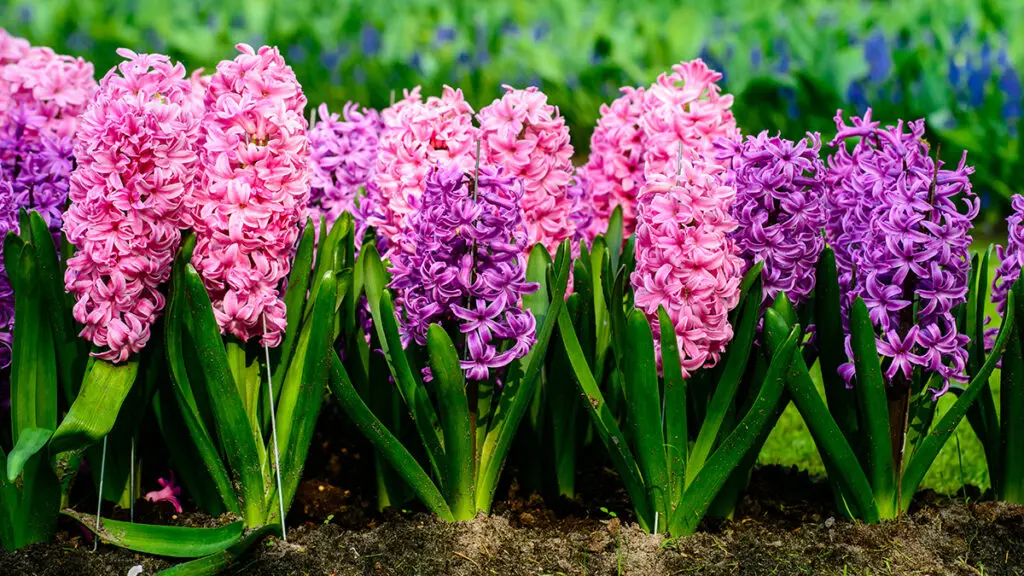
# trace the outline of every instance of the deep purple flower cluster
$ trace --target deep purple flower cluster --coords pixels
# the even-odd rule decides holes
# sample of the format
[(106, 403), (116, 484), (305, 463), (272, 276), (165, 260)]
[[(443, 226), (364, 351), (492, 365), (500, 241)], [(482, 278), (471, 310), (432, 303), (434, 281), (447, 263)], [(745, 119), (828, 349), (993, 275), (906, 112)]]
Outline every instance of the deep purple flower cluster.
[[(908, 381), (916, 366), (940, 375), (944, 386), (934, 394), (943, 394), (952, 380), (963, 380), (968, 338), (957, 331), (952, 308), (966, 301), (971, 221), (979, 209), (979, 201), (972, 191), (969, 176), (974, 169), (966, 165), (966, 153), (955, 170), (944, 170), (929, 155), (923, 120), (881, 128), (878, 122), (871, 122), (870, 110), (861, 118), (852, 118), (852, 127), (845, 124), (840, 111), (835, 118), (839, 134), (830, 144), (838, 149), (829, 159), (826, 235), (836, 254), (845, 324), (854, 298), (862, 296), (880, 335), (877, 342), (879, 353), (890, 359), (884, 374), (891, 381), (901, 374)], [(852, 363), (840, 369), (849, 382), (854, 373)], [(860, 139), (850, 151), (844, 143), (849, 139)], [(852, 357), (848, 336), (847, 353)]]
[(727, 163), (726, 184), (736, 188), (736, 198), (732, 205), (732, 213), (739, 226), (731, 235), (739, 247), (747, 270), (757, 262), (763, 262), (764, 303), (771, 303), (781, 291), (796, 305), (805, 301), (814, 287), (816, 263), (825, 245), (821, 230), (825, 223), (824, 186), (825, 167), (819, 156), (821, 143), (819, 134), (811, 134), (796, 143), (762, 132), (757, 136), (748, 136), (746, 140), (721, 138), (715, 144), (717, 160)]
[[(14, 293), (6, 272), (5, 262), (0, 257), (0, 368), (5, 368), (10, 365), (12, 357), (13, 330), (14, 318)], [(0, 177), (0, 238), (6, 237), (7, 233), (18, 229), (18, 210), (12, 186), (8, 180)], [(0, 400), (9, 406), (9, 393), (0, 394)]]
[(372, 178), (376, 172), (379, 137), (384, 125), (378, 112), (372, 109), (360, 109), (357, 104), (349, 102), (344, 107), (342, 116), (330, 112), (325, 104), (321, 104), (318, 110), (320, 119), (309, 131), (311, 150), (310, 162), (312, 166), (311, 181), (310, 208), (315, 219), (324, 216), (330, 226), (346, 211), (352, 213), (356, 224), (356, 242), (360, 242), (367, 225), (367, 217), (373, 213), (372, 200), (374, 195), (369, 193), (360, 194), (360, 190), (372, 186)]
[(574, 247), (578, 247), (580, 240), (589, 243), (592, 239), (588, 231), (595, 218), (595, 207), (593, 201), (593, 193), (592, 182), (581, 171), (577, 171), (570, 182), (565, 196), (572, 202), (572, 208), (569, 217), (574, 224), (574, 234), (572, 238)]
[(424, 345), (430, 323), (457, 324), (467, 343), (462, 366), (470, 379), (483, 380), (489, 377), (490, 369), (503, 367), (526, 354), (536, 340), (534, 316), (520, 307), (521, 296), (537, 290), (536, 284), (526, 282), (523, 252), (527, 239), (520, 202), (524, 191), (521, 183), (503, 174), (501, 168), (480, 167), (477, 182), (456, 164), (432, 168), (425, 182), (425, 190), (409, 220), (408, 246), (412, 251), (397, 251), (392, 257), (392, 288), (396, 290), (401, 308), (401, 326), (404, 341)]
[[(1004, 315), (1008, 293), (1019, 276), (1024, 260), (1024, 196), (1014, 195), (1011, 203), (1014, 212), (1007, 218), (1008, 242), (1006, 247), (997, 246), (996, 250), (1000, 263), (992, 283), (992, 302), (996, 304), (1000, 315)], [(993, 335), (997, 330), (992, 330)]]
[(44, 134), (45, 117), (36, 113), (32, 107), (20, 106), (10, 112), (7, 123), (0, 127), (0, 173), (12, 186), (15, 206), (38, 211), (53, 233), (59, 232), (69, 189), (69, 178), (74, 166), (72, 138)]

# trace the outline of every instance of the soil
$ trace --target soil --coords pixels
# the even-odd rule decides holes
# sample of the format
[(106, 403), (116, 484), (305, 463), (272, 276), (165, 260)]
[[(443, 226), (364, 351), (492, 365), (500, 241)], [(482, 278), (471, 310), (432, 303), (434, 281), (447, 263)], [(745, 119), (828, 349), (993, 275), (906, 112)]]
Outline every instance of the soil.
[[(475, 575), (787, 575), (791, 574), (854, 575), (985, 575), (1024, 574), (1024, 507), (980, 500), (977, 491), (953, 498), (920, 492), (910, 513), (900, 520), (872, 526), (838, 519), (826, 484), (794, 469), (771, 467), (758, 469), (733, 519), (707, 520), (696, 535), (672, 540), (644, 533), (636, 524), (621, 484), (611, 470), (598, 464), (580, 474), (577, 498), (546, 503), (540, 496), (527, 494), (515, 483), (501, 487), (493, 515), (458, 524), (443, 523), (410, 503), (407, 510), (378, 512), (374, 507), (372, 458), (365, 445), (335, 446), (327, 437), (354, 436), (335, 432), (315, 438), (304, 481), (289, 515), (288, 542), (270, 536), (225, 573), (250, 576), (281, 575), (383, 576)], [(150, 576), (173, 565), (174, 560), (147, 556), (101, 544), (95, 554), (81, 527), (63, 518), (57, 540), (12, 553), (0, 552), (0, 575), (124, 576), (137, 564)], [(217, 521), (201, 514), (172, 515), (166, 506), (140, 502), (135, 515), (144, 522), (207, 526)], [(108, 510), (105, 515), (126, 519), (124, 510)], [(518, 477), (514, 467), (507, 476)]]

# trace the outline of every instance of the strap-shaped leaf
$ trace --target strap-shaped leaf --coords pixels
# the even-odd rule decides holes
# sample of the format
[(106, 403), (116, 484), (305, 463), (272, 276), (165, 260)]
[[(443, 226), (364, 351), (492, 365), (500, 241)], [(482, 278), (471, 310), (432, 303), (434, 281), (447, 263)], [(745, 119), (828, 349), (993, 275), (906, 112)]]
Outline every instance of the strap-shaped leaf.
[(628, 328), (624, 370), (627, 405), (632, 426), (636, 455), (653, 508), (665, 523), (669, 522), (669, 502), (671, 495), (662, 423), (661, 402), (653, 338), (650, 324), (642, 310), (634, 309), (630, 314), (627, 321)]
[(857, 411), (857, 403), (854, 390), (847, 387), (839, 373), (840, 366), (847, 362), (844, 342), (845, 338), (842, 327), (840, 293), (838, 282), (838, 275), (834, 253), (830, 247), (826, 247), (820, 256), (817, 267), (814, 302), (815, 312), (815, 337), (818, 344), (820, 367), (828, 408), (840, 429), (856, 453), (860, 439)]
[[(813, 383), (802, 355), (795, 354), (786, 381), (786, 386), (793, 401), (805, 422), (831, 475), (835, 474), (843, 489), (843, 494), (849, 505), (856, 510), (857, 518), (869, 523), (877, 522), (879, 518), (871, 486), (855, 454), (833, 418)], [(790, 326), (775, 310), (769, 309), (766, 313), (764, 326), (769, 347), (774, 351), (782, 346)]]
[(124, 363), (116, 365), (104, 360), (94, 360), (84, 378), (78, 396), (52, 437), (50, 443), (51, 453), (83, 449), (97, 442), (112, 430), (121, 406), (135, 382), (138, 370), (138, 359), (131, 358)]
[(237, 562), (253, 546), (269, 535), (282, 532), (280, 526), (276, 524), (271, 524), (257, 529), (226, 549), (207, 556), (186, 562), (160, 572), (156, 576), (213, 576), (220, 573)]
[(736, 332), (726, 351), (720, 378), (711, 398), (704, 421), (699, 431), (687, 465), (686, 477), (688, 486), (693, 482), (718, 439), (728, 412), (734, 407), (736, 395), (750, 356), (761, 308), (762, 292), (760, 278), (755, 276), (742, 302), (742, 308), (737, 325)]
[(1014, 299), (1016, 324), (1014, 332), (1016, 338), (1011, 338), (1010, 342), (1016, 341), (1015, 350), (1008, 347), (1002, 356), (1001, 417), (1002, 424), (1000, 442), (1003, 481), (999, 484), (1002, 490), (1002, 500), (1018, 503), (1024, 503), (1024, 343), (1024, 322), (1019, 321), (1024, 317), (1024, 282), (1016, 280), (1012, 288)]
[(613, 210), (609, 221), (608, 228), (604, 236), (609, 251), (611, 270), (618, 271), (622, 259), (623, 243), (623, 211), (621, 206), (616, 206)]
[(201, 279), (195, 268), (189, 263), (184, 270), (185, 295), (192, 319), (190, 330), (205, 380), (211, 406), (216, 416), (216, 433), (222, 450), (226, 456), (235, 481), (240, 483), (240, 491), (236, 491), (244, 517), (249, 526), (263, 525), (265, 507), (264, 498), (264, 484), (259, 455), (250, 423), (226, 358), (219, 328), (214, 315), (211, 302)]
[(635, 460), (613, 414), (609, 409), (587, 363), (566, 309), (562, 308), (559, 314), (559, 329), (571, 364), (576, 374), (576, 380), (585, 399), (594, 427), (605, 446), (630, 496), (637, 514), (638, 521), (644, 530), (650, 530), (653, 526), (654, 513), (643, 478)]
[(106, 543), (122, 548), (138, 552), (178, 558), (197, 558), (218, 552), (226, 549), (240, 540), (243, 532), (243, 522), (239, 521), (215, 528), (203, 528), (132, 523), (102, 518), (99, 530), (95, 529), (95, 515), (86, 515), (67, 509), (61, 513), (76, 520)]
[(669, 481), (671, 486), (670, 501), (673, 508), (679, 501), (685, 488), (685, 476), (688, 456), (687, 399), (686, 383), (683, 378), (675, 328), (664, 308), (659, 305), (659, 322), (662, 362), (662, 369), (664, 376), (664, 414), (665, 448), (669, 471)]
[(680, 504), (673, 515), (669, 530), (674, 537), (693, 534), (716, 496), (728, 478), (756, 444), (765, 427), (776, 410), (782, 396), (786, 378), (799, 339), (800, 327), (794, 326), (782, 346), (773, 354), (761, 388), (752, 406), (735, 428), (718, 448), (687, 488)]
[(356, 427), (407, 483), (424, 505), (440, 518), (447, 521), (454, 521), (452, 512), (440, 491), (409, 451), (403, 445), (373, 413), (354, 388), (345, 369), (336, 353), (331, 352), (330, 390), (338, 399), (340, 405)]
[(470, 520), (476, 515), (474, 485), (476, 461), (470, 424), (470, 411), (466, 391), (466, 384), (455, 347), (447, 333), (438, 324), (432, 324), (428, 329), (427, 343), (433, 377), (437, 385), (438, 401), (444, 437), (446, 463), (448, 470), (447, 499), (456, 520)]
[(313, 262), (314, 238), (314, 225), (312, 219), (307, 219), (307, 223), (301, 235), (290, 275), (289, 274), (284, 300), (286, 308), (286, 327), (282, 343), (278, 350), (280, 355), (273, 371), (274, 382), (281, 382), (289, 364), (306, 306), (306, 299), (309, 287)]
[(902, 479), (902, 493), (909, 496), (902, 499), (901, 504), (904, 510), (909, 507), (911, 498), (944, 444), (954, 432), (970, 406), (987, 383), (989, 377), (996, 366), (1015, 330), (1017, 306), (1016, 301), (1016, 290), (1011, 290), (1008, 295), (1005, 317), (994, 345), (982, 368), (972, 379), (967, 387), (922, 441), (909, 460)]
[(40, 428), (31, 428), (22, 431), (17, 443), (7, 456), (6, 467), (7, 480), (14, 483), (22, 471), (27, 461), (44, 447), (52, 434), (52, 430)]
[(554, 277), (549, 281), (551, 298), (543, 324), (538, 323), (537, 340), (531, 352), (524, 358), (527, 367), (521, 378), (511, 378), (504, 386), (480, 455), (480, 467), (477, 480), (477, 509), (489, 513), (500, 474), (520, 423), (532, 398), (546, 357), (551, 337), (565, 307), (564, 297), (569, 275), (568, 240), (560, 246), (549, 275)]

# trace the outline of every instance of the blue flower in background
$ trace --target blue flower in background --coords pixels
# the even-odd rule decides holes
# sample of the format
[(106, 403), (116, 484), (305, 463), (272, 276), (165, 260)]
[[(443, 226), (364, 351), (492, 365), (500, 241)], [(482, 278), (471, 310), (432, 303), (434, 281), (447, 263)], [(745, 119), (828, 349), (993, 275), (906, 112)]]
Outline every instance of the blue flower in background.
[(31, 23), (33, 16), (33, 11), (31, 6), (27, 5), (21, 5), (19, 12), (19, 20), (22, 25), (27, 25)]
[(792, 57), (790, 48), (783, 39), (778, 38), (773, 41), (773, 55), (776, 59), (775, 63), (772, 68), (776, 72), (780, 74), (786, 74), (790, 71)]
[(475, 58), (477, 66), (481, 66), (488, 62), (490, 58), (488, 50), (488, 44), (487, 31), (485, 25), (482, 21), (478, 20), (475, 24)]
[(863, 114), (869, 106), (866, 89), (861, 81), (853, 81), (850, 85), (847, 91), (847, 99), (854, 107), (858, 114)]
[(409, 60), (409, 65), (412, 69), (418, 73), (422, 74), (423, 71), (422, 66), (422, 58), (420, 53), (413, 53)]
[(79, 31), (76, 31), (68, 36), (66, 42), (68, 48), (75, 52), (85, 52), (91, 49), (94, 43), (91, 37)]
[(510, 37), (518, 37), (520, 33), (520, 28), (518, 24), (514, 21), (510, 19), (505, 19), (501, 25), (500, 32), (502, 35)]
[(550, 33), (551, 27), (549, 22), (545, 20), (542, 20), (534, 26), (533, 31), (533, 37), (535, 41), (539, 41), (544, 39)]
[(361, 47), (364, 55), (371, 56), (377, 54), (381, 47), (381, 36), (377, 28), (367, 22), (362, 28), (361, 33)]
[(323, 67), (328, 70), (335, 70), (339, 65), (345, 50), (340, 44), (338, 47), (332, 50), (327, 50), (321, 53), (320, 58), (320, 62)]
[(295, 44), (289, 45), (287, 52), (288, 61), (298, 64), (300, 64), (306, 61), (308, 55), (306, 49), (300, 44)]
[(755, 69), (759, 69), (763, 62), (763, 52), (759, 46), (754, 46), (750, 52), (750, 60), (751, 66)]
[(150, 51), (161, 53), (166, 50), (166, 43), (160, 35), (156, 31), (151, 28), (147, 28), (143, 33), (144, 43), (149, 47)]
[(435, 33), (435, 41), (439, 46), (454, 41), (456, 34), (456, 30), (452, 27), (447, 25), (443, 25), (438, 27)]
[(889, 78), (893, 69), (893, 59), (885, 35), (880, 31), (876, 31), (867, 38), (863, 45), (864, 55), (869, 67), (868, 77), (871, 82), (878, 83), (883, 82)]
[(1020, 118), (1022, 111), (1022, 98), (1024, 98), (1020, 76), (1016, 70), (1011, 67), (1007, 67), (1000, 76), (999, 82), (999, 86), (1004, 95), (1004, 103), (1002, 109), (1002, 117), (1007, 120), (1016, 120)]
[(240, 14), (235, 14), (231, 17), (229, 26), (234, 29), (244, 28), (246, 25), (245, 18)]

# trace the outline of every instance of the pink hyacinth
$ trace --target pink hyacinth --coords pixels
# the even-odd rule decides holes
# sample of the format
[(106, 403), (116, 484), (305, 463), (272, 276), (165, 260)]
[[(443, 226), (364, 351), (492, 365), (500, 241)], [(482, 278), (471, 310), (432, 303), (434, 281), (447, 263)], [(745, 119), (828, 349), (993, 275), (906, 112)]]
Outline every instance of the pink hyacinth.
[(201, 125), (201, 180), (191, 205), (197, 239), (193, 263), (205, 282), (221, 330), (245, 341), (259, 335), (267, 346), (279, 345), (286, 323), (286, 308), (280, 294), (280, 282), (288, 275), (296, 241), (307, 216), (309, 193), (309, 144), (304, 109), (306, 99), (292, 69), (285, 62), (277, 48), (263, 46), (257, 51), (245, 44), (237, 45), (241, 54), (231, 61), (221, 61), (211, 79), (205, 102), (206, 112)]
[(642, 130), (643, 157), (646, 177), (654, 173), (672, 177), (677, 173), (676, 161), (681, 143), (683, 154), (692, 160), (700, 156), (706, 158), (705, 162), (714, 162), (713, 142), (720, 137), (734, 138), (740, 135), (730, 108), (734, 102), (731, 94), (722, 95), (716, 82), (722, 78), (721, 74), (711, 69), (700, 59), (673, 65), (671, 73), (662, 73), (643, 95)]
[(182, 507), (179, 498), (182, 488), (176, 484), (173, 471), (170, 474), (169, 479), (162, 478), (158, 478), (161, 489), (157, 491), (152, 491), (145, 494), (144, 498), (148, 501), (153, 503), (166, 502), (170, 503), (177, 514), (182, 513)]
[(377, 172), (371, 180), (376, 190), (377, 213), (371, 218), (370, 225), (376, 226), (378, 235), (386, 240), (391, 250), (402, 249), (402, 235), (409, 230), (408, 216), (413, 212), (424, 189), (426, 177), (433, 166), (454, 164), (464, 171), (470, 171), (475, 163), (475, 145), (480, 130), (473, 126), (473, 108), (465, 101), (462, 91), (445, 86), (441, 97), (431, 97), (420, 103), (418, 89), (408, 94), (400, 103), (383, 112), (384, 129), (380, 137), (377, 161)]
[(203, 74), (204, 69), (200, 68), (194, 71), (189, 78), (189, 82), (191, 89), (188, 105), (194, 116), (201, 119), (205, 112), (205, 98), (212, 76)]
[(187, 105), (190, 89), (182, 64), (172, 64), (168, 56), (140, 54), (121, 48), (117, 53), (126, 59), (103, 78), (99, 92), (83, 116), (73, 145), (78, 164), (70, 179), (69, 204), (63, 227), (69, 241), (78, 249), (69, 261), (65, 277), (66, 289), (76, 297), (74, 318), (85, 326), (80, 334), (102, 350), (96, 356), (119, 363), (144, 347), (150, 336), (150, 327), (165, 305), (159, 287), (169, 276), (172, 259), (180, 240), (184, 200), (191, 195), (197, 164), (196, 142), (199, 120), (190, 114)]
[(30, 106), (46, 119), (42, 129), (54, 136), (67, 137), (74, 135), (78, 117), (85, 111), (97, 89), (93, 65), (80, 58), (56, 54), (52, 49), (44, 47), (30, 47), (26, 41), (11, 36), (0, 29), (0, 125), (5, 124), (11, 111), (20, 106)]
[(636, 195), (643, 183), (643, 135), (641, 122), (644, 88), (623, 87), (623, 95), (609, 104), (603, 104), (600, 109), (601, 116), (591, 138), (591, 147), (589, 159), (583, 170), (593, 187), (594, 219), (588, 232), (591, 237), (605, 233), (612, 213), (617, 206), (622, 208), (624, 236), (631, 235), (635, 227)]
[(505, 85), (506, 94), (481, 110), (478, 116), (482, 134), (481, 154), (484, 162), (504, 167), (509, 175), (522, 180), (526, 189), (522, 203), (525, 224), (528, 232), (528, 249), (537, 243), (542, 243), (553, 255), (561, 241), (574, 237), (576, 225), (571, 216), (573, 204), (567, 193), (574, 170), (571, 160), (573, 153), (568, 127), (556, 107), (548, 104), (546, 95), (535, 87), (518, 90)]
[(663, 306), (675, 327), (684, 377), (704, 366), (714, 366), (733, 335), (727, 316), (738, 303), (743, 264), (736, 245), (729, 235), (737, 226), (730, 214), (730, 206), (736, 190), (724, 184), (722, 168), (699, 157), (692, 161), (684, 156), (679, 175), (650, 174), (639, 195), (636, 234), (636, 268), (631, 277), (637, 308), (643, 310), (655, 328), (658, 324), (658, 307)]

